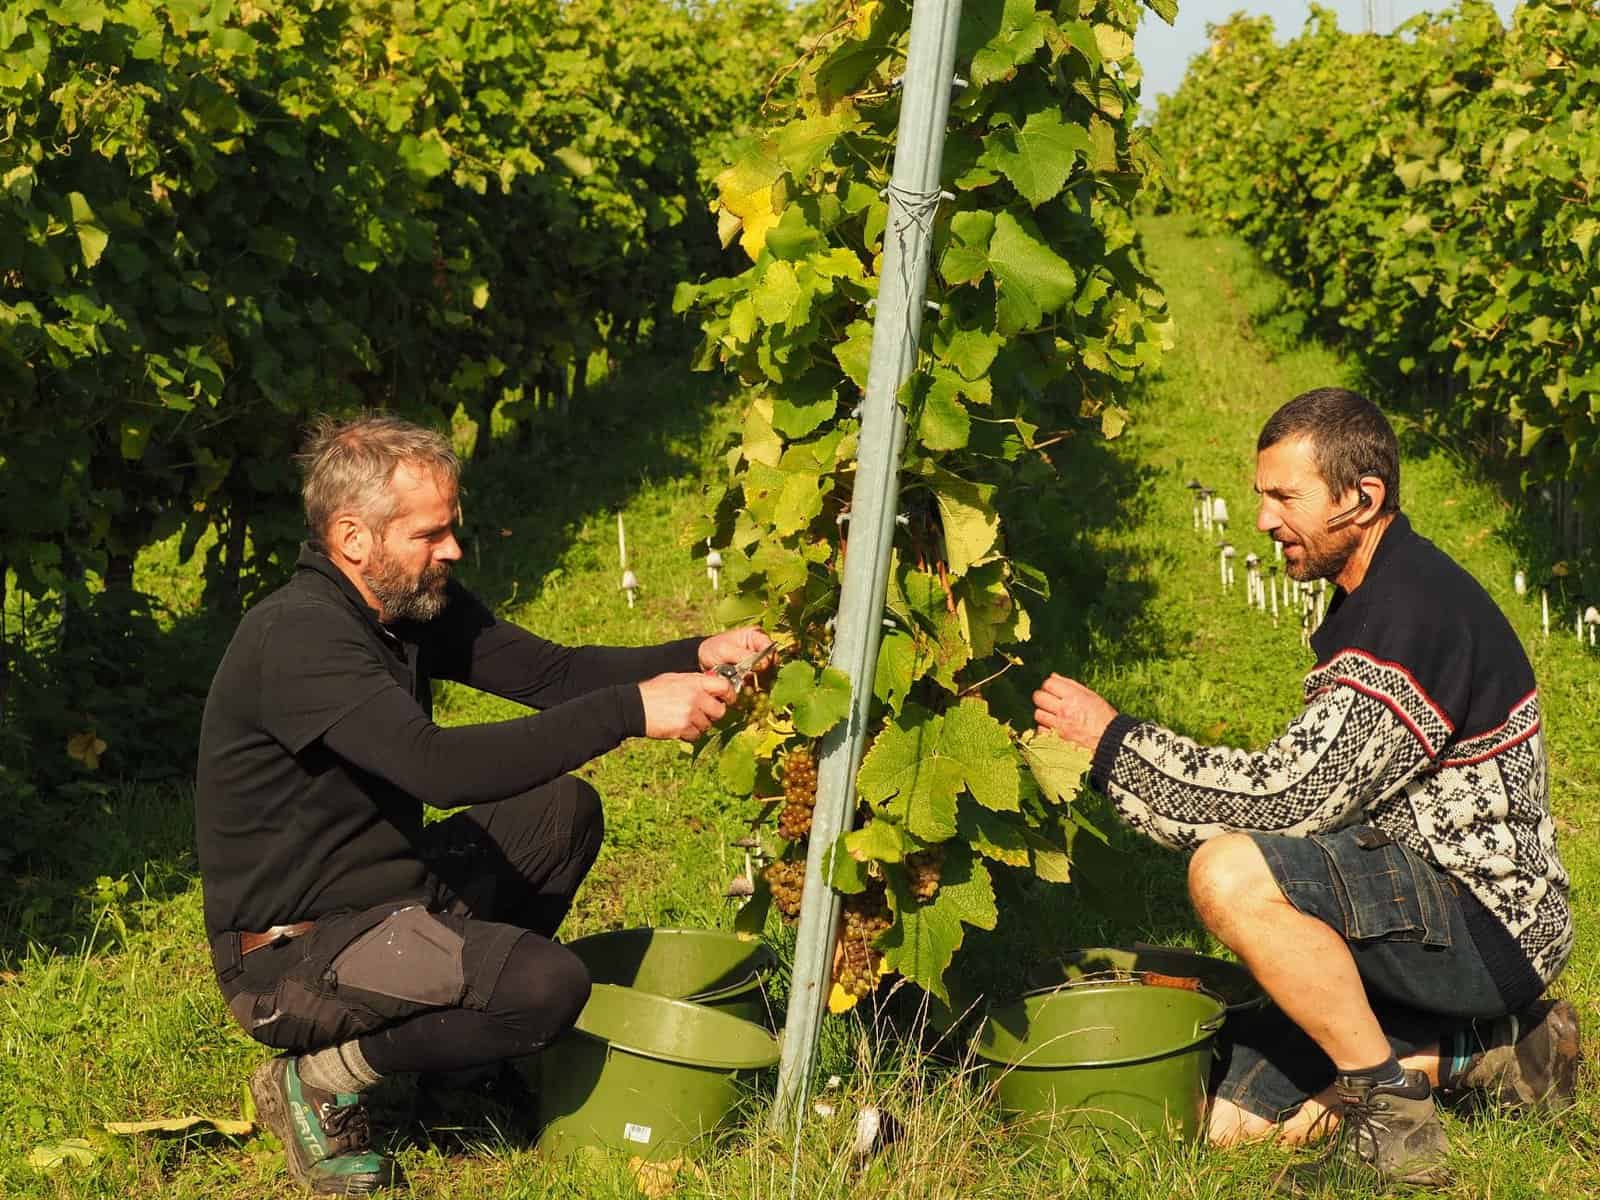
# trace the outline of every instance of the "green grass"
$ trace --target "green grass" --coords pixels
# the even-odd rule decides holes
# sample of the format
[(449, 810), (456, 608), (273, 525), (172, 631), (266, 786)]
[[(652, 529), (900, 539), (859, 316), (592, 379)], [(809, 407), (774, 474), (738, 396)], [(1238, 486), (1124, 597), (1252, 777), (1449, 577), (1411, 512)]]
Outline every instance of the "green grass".
[[(1295, 631), (1246, 612), (1241, 592), (1219, 596), (1213, 553), (1190, 529), (1190, 475), (1221, 489), (1233, 511), (1235, 544), (1252, 549), (1250, 483), (1255, 431), (1274, 406), (1307, 387), (1356, 380), (1356, 368), (1318, 347), (1274, 351), (1251, 323), (1274, 308), (1275, 287), (1236, 242), (1189, 236), (1181, 219), (1149, 222), (1149, 248), (1178, 322), (1179, 348), (1134, 404), (1135, 422), (1118, 442), (1063, 445), (1059, 493), (1026, 501), (1063, 510), (1073, 523), (1018, 551), (1050, 568), (1056, 596), (1038, 618), (1028, 664), (991, 691), (996, 705), (1017, 707), (1049, 668), (1082, 676), (1127, 711), (1235, 745), (1271, 738), (1299, 707), (1299, 677), (1311, 662)], [(102, 1121), (199, 1113), (236, 1116), (240, 1081), (267, 1054), (230, 1024), (206, 963), (186, 791), (132, 789), (87, 813), (58, 867), (12, 883), (0, 970), (0, 1196), (261, 1196), (291, 1193), (275, 1148), (263, 1137), (114, 1140), (96, 1134)], [(720, 467), (717, 450), (732, 413), (702, 377), (656, 362), (632, 368), (596, 395), (594, 413), (560, 443), (475, 463), (468, 481), (469, 581), (514, 618), (556, 639), (645, 642), (711, 627), (712, 592), (678, 536)], [(1081, 1156), (1058, 1144), (1033, 1155), (999, 1123), (969, 1062), (916, 1029), (901, 995), (880, 1010), (830, 1022), (821, 1065), (837, 1115), (808, 1121), (797, 1150), (750, 1121), (678, 1175), (675, 1196), (1247, 1197), (1264, 1195), (1276, 1151), (1212, 1152), (1152, 1145), (1117, 1157)], [(1600, 905), (1590, 885), (1600, 867), (1600, 742), (1588, 718), (1600, 708), (1600, 657), (1564, 637), (1540, 638), (1537, 603), (1510, 593), (1516, 553), (1538, 553), (1541, 529), (1435, 440), (1408, 434), (1403, 496), (1416, 525), (1475, 573), (1507, 611), (1529, 649), (1543, 689), (1562, 851), (1574, 878), (1579, 946), (1556, 991), (1575, 1000), (1592, 1035), (1600, 1026)], [(585, 769), (607, 800), (608, 842), (571, 918), (569, 934), (636, 924), (726, 925), (734, 914), (720, 893), (738, 865), (728, 845), (748, 816), (675, 746), (635, 742)], [(1114, 829), (1115, 854), (1086, 857), (1081, 885), (1010, 884), (1002, 889), (1003, 934), (970, 945), (970, 975), (1019, 970), (1063, 947), (1137, 938), (1206, 946), (1183, 901), (1183, 861)], [(625, 1163), (546, 1163), (528, 1149), (525, 1114), (472, 1102), (429, 1114), (404, 1080), (383, 1086), (374, 1104), (421, 1197), (636, 1196)], [(1600, 1104), (1592, 1049), (1580, 1107), (1557, 1124), (1449, 1117), (1459, 1198), (1579, 1197), (1600, 1194)], [(855, 1109), (871, 1101), (897, 1114), (907, 1131), (895, 1148), (863, 1166), (846, 1151)], [(93, 1165), (41, 1174), (23, 1160), (30, 1149), (74, 1136), (92, 1139)], [(440, 718), (454, 723), (505, 716), (508, 706), (455, 689), (440, 697)], [(622, 510), (642, 595), (631, 611), (618, 590), (615, 513)], [(181, 603), (193, 604), (193, 579), (160, 555), (141, 569)]]

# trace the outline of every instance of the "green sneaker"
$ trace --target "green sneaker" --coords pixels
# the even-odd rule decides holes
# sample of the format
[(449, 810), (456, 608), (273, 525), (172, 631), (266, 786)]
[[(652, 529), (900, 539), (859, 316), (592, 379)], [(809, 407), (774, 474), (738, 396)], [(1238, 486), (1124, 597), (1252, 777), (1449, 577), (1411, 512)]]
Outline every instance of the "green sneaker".
[(1579, 1023), (1574, 1007), (1566, 1000), (1539, 1001), (1520, 1012), (1494, 1020), (1480, 1035), (1480, 1049), (1455, 1085), (1512, 1112), (1561, 1113), (1574, 1104), (1580, 1050)]
[(383, 1188), (403, 1188), (406, 1182), (396, 1161), (371, 1149), (367, 1113), (359, 1094), (331, 1093), (306, 1085), (299, 1077), (294, 1056), (282, 1055), (261, 1065), (249, 1077), (258, 1118), (282, 1143), (290, 1176), (316, 1194), (344, 1196), (369, 1194)]
[(1350, 1085), (1342, 1076), (1337, 1084), (1340, 1102), (1340, 1122), (1332, 1149), (1315, 1161), (1287, 1166), (1274, 1181), (1277, 1194), (1297, 1197), (1381, 1192), (1396, 1183), (1435, 1187), (1449, 1181), (1444, 1165), (1450, 1147), (1432, 1097), (1431, 1085), (1421, 1072), (1407, 1070), (1401, 1082), (1384, 1085)]

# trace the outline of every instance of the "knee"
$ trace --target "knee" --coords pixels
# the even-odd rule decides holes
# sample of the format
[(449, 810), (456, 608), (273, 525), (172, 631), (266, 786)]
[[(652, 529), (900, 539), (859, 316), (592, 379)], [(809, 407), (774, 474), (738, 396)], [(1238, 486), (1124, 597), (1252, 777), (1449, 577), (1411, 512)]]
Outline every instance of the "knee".
[(586, 851), (591, 861), (598, 853), (604, 834), (604, 817), (602, 800), (596, 789), (584, 779), (571, 775), (563, 777), (567, 787), (569, 803), (571, 807), (571, 825), (573, 844)]
[(1204, 843), (1190, 860), (1188, 875), (1189, 893), (1197, 914), (1213, 932), (1234, 917), (1281, 896), (1260, 849), (1248, 835), (1229, 832)]
[(573, 1025), (589, 999), (592, 987), (588, 969), (575, 954), (558, 944), (529, 934), (522, 939), (503, 972), (491, 1003), (501, 1024), (518, 1042), (515, 1054), (534, 1053)]

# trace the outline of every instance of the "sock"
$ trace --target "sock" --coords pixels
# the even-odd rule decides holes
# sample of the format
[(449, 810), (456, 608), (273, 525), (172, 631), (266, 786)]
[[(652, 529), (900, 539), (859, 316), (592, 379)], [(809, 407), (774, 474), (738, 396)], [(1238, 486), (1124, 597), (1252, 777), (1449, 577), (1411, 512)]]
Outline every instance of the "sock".
[(296, 1058), (296, 1069), (303, 1083), (320, 1090), (337, 1094), (358, 1094), (368, 1089), (381, 1078), (367, 1061), (355, 1039)]
[(1405, 1073), (1396, 1056), (1392, 1052), (1385, 1061), (1372, 1067), (1355, 1070), (1339, 1072), (1341, 1082), (1347, 1082), (1367, 1087), (1397, 1084), (1404, 1081)]
[(1464, 1076), (1482, 1059), (1484, 1053), (1500, 1045), (1515, 1044), (1521, 1031), (1519, 1019), (1514, 1013), (1506, 1017), (1484, 1022), (1476, 1022), (1440, 1039), (1440, 1089), (1451, 1089), (1461, 1087)]

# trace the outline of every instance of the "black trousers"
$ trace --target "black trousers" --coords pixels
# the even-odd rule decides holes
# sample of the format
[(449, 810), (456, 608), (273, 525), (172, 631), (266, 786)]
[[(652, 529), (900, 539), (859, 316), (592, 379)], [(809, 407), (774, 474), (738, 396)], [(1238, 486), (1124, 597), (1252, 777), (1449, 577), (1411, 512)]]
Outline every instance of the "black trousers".
[(248, 955), (240, 976), (224, 988), (232, 1014), (253, 1038), (275, 1048), (302, 1054), (355, 1038), (375, 1072), (449, 1071), (536, 1052), (575, 1021), (589, 995), (590, 980), (580, 960), (551, 939), (598, 852), (604, 828), (600, 799), (590, 784), (569, 775), (527, 793), (495, 804), (479, 805), (428, 827), (419, 851), (434, 877), (429, 895), (393, 898), (366, 909), (323, 917), (312, 933)]

